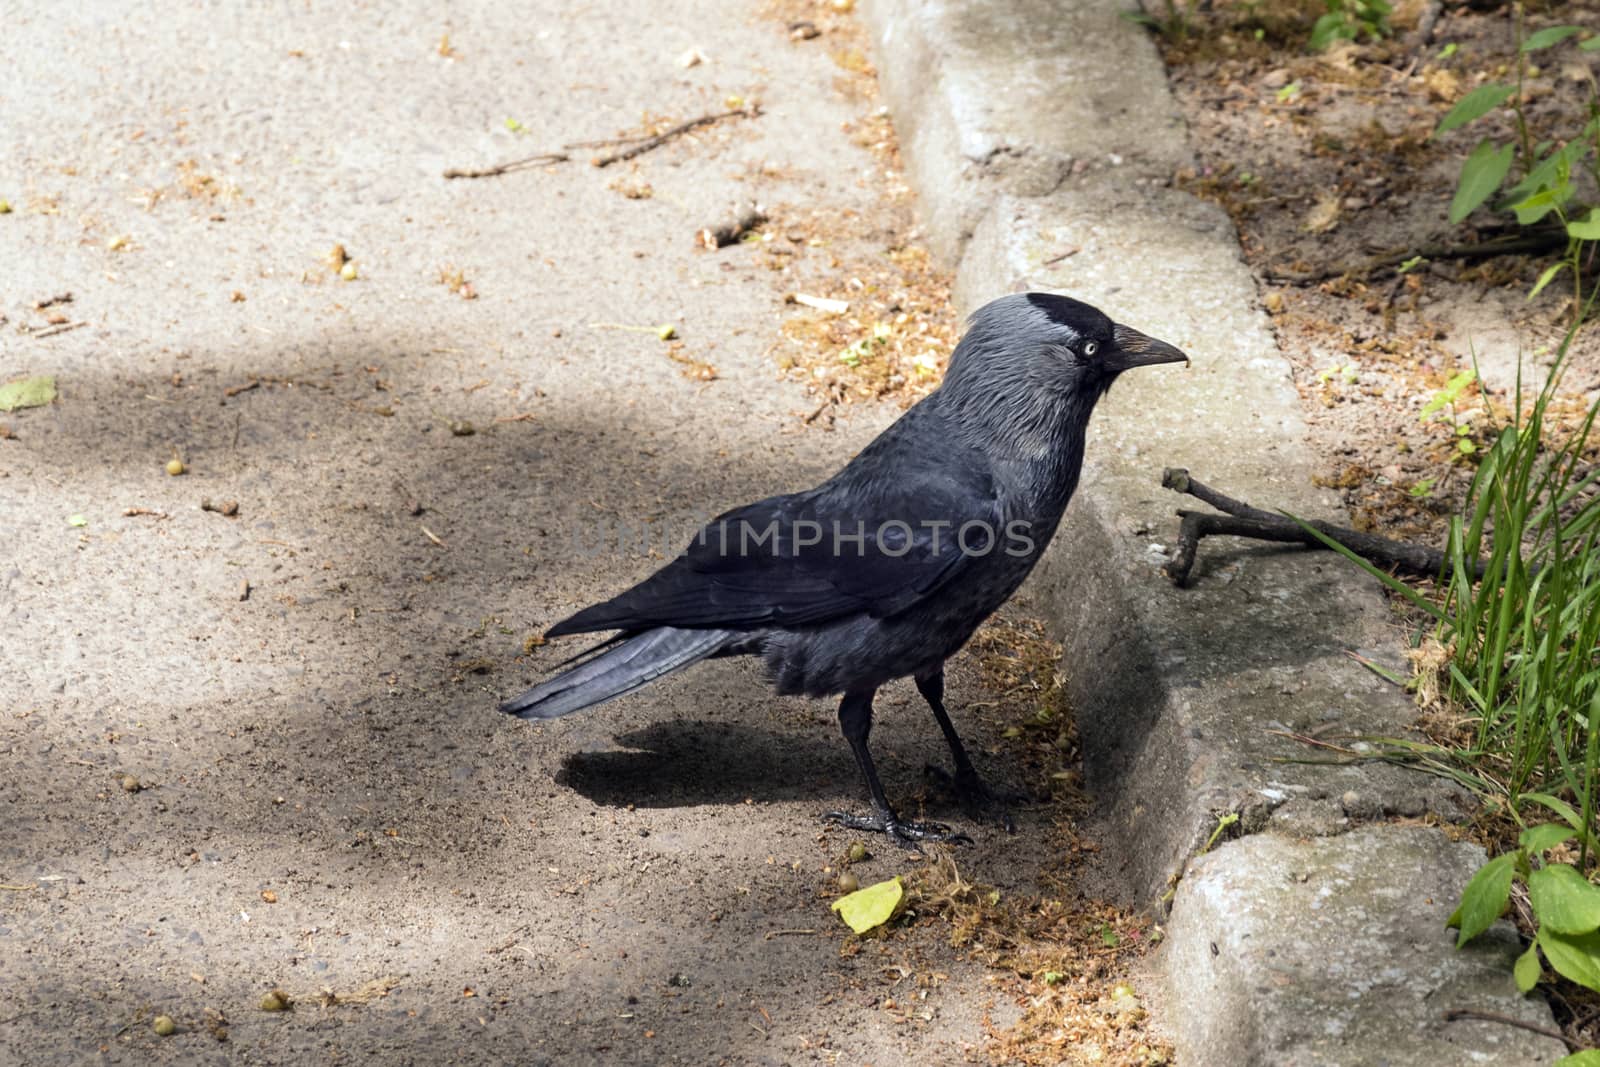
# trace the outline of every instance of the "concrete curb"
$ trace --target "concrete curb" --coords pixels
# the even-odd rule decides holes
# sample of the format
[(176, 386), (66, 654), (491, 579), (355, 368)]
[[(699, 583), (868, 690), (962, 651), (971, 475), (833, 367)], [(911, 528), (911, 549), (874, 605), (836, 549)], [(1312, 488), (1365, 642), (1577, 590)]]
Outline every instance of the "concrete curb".
[[(1216, 207), (1167, 187), (1171, 172), (1190, 157), (1162, 64), (1144, 33), (1120, 17), (1117, 0), (1086, 0), (1067, 9), (1044, 0), (873, 0), (865, 5), (883, 85), (936, 251), (957, 268), (956, 299), (963, 312), (1007, 291), (1037, 287), (1070, 293), (1191, 352), (1194, 369), (1129, 376), (1103, 406), (1081, 490), (1034, 586), (1059, 619), (1090, 787), (1099, 802), (1112, 893), (1149, 905), (1177, 881), (1164, 960), (1180, 1057), (1186, 1064), (1543, 1063), (1561, 1055), (1559, 1044), (1518, 1030), (1439, 1022), (1449, 1007), (1479, 1007), (1550, 1025), (1545, 1004), (1516, 996), (1503, 950), (1513, 936), (1477, 952), (1456, 952), (1441, 923), (1482, 854), (1432, 831), (1372, 822), (1383, 817), (1456, 812), (1461, 798), (1439, 781), (1390, 768), (1276, 762), (1305, 756), (1282, 732), (1403, 733), (1414, 715), (1407, 701), (1345, 654), (1355, 647), (1382, 661), (1401, 655), (1376, 589), (1335, 558), (1249, 547), (1221, 560), (1214, 545), (1193, 589), (1177, 592), (1157, 574), (1177, 498), (1158, 487), (1163, 466), (1181, 466), (1245, 499), (1317, 515), (1336, 514), (1337, 500), (1313, 489), (1298, 400), (1227, 219)], [(1189, 863), (1225, 812), (1238, 812), (1246, 836)]]

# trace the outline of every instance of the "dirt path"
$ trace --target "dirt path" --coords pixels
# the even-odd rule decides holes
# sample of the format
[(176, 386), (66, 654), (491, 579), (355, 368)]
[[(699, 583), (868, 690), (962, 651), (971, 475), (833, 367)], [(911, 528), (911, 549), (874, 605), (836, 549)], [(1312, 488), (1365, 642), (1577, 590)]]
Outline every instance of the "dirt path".
[[(676, 5), (672, 17), (611, 1), (443, 22), (429, 5), (266, 14), (182, 9), (152, 21), (131, 5), (8, 15), (0, 189), (16, 210), (0, 219), (0, 376), (54, 374), (59, 401), (2, 418), (14, 437), (0, 441), (0, 614), (5, 699), (0, 721), (0, 1062), (614, 1063), (949, 1062), (977, 1055), (987, 1026), (1016, 1018), (1014, 1000), (931, 923), (853, 952), (828, 909), (848, 835), (819, 830), (817, 814), (863, 800), (830, 705), (772, 698), (753, 669), (715, 664), (598, 712), (533, 729), (498, 716), (495, 702), (571, 650), (522, 646), (553, 619), (644, 574), (659, 560), (603, 541), (615, 524), (647, 522), (669, 551), (692, 516), (821, 477), (895, 415), (891, 407), (856, 406), (827, 433), (801, 422), (816, 405), (770, 358), (793, 277), (749, 247), (697, 251), (691, 235), (749, 198), (860, 219), (860, 240), (796, 246), (819, 262), (878, 254), (879, 163), (841, 128), (858, 116), (834, 90), (828, 38), (792, 44), (783, 25), (732, 4)], [(638, 126), (723, 109), (731, 95), (766, 106), (614, 169), (574, 162), (477, 181), (443, 181), (443, 169), (483, 165)], [(937, 732), (909, 686), (884, 693), (874, 743), (891, 792), (915, 807), (924, 763), (944, 756)], [(962, 870), (1009, 893), (1034, 891), (1060, 846), (1049, 810), (1034, 810), (1014, 840), (980, 827)], [(966, 726), (1001, 778), (1025, 773), (994, 708)], [(954, 707), (994, 701), (966, 656), (952, 675)], [(864, 884), (913, 866), (883, 849), (858, 869)], [(273, 988), (295, 1000), (288, 1014), (258, 1008)], [(354, 262), (349, 282), (329, 266), (335, 244)], [(172, 1015), (178, 1034), (154, 1035), (155, 1014)], [(680, 349), (653, 335), (673, 323)]]

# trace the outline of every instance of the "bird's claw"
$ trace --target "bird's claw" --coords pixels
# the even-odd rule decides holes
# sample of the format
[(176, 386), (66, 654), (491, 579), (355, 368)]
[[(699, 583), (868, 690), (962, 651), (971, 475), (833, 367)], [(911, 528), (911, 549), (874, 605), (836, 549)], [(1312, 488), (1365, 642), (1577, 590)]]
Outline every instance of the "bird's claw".
[(824, 819), (850, 829), (884, 833), (899, 847), (915, 850), (922, 842), (933, 842), (955, 844), (973, 844), (972, 839), (967, 835), (945, 824), (930, 821), (916, 822), (901, 820), (891, 812), (875, 812), (865, 815), (836, 811), (824, 814)]
[(970, 812), (998, 821), (1008, 834), (1016, 833), (1015, 823), (1008, 809), (1012, 805), (1026, 804), (1031, 798), (1019, 792), (991, 789), (970, 766), (953, 775), (938, 765), (928, 764), (925, 769), (927, 774), (955, 794), (962, 806)]

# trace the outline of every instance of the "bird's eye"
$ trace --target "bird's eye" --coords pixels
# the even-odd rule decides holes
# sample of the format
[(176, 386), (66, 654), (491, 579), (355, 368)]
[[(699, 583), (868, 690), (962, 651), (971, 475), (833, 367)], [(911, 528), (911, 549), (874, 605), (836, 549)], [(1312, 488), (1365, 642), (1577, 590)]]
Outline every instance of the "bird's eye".
[(1097, 354), (1099, 346), (1097, 342), (1090, 340), (1085, 343), (1082, 350), (1085, 357), (1093, 357)]

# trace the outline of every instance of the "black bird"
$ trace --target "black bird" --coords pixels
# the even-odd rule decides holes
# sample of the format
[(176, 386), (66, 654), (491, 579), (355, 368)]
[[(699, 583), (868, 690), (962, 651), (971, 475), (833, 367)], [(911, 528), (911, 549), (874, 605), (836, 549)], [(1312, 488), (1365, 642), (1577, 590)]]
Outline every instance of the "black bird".
[(827, 818), (852, 828), (885, 832), (899, 844), (962, 837), (943, 824), (903, 822), (889, 804), (867, 747), (875, 690), (893, 679), (911, 676), (931, 708), (954, 757), (954, 784), (964, 800), (990, 806), (1000, 801), (981, 782), (943, 705), (944, 663), (1022, 583), (1052, 538), (1079, 478), (1091, 410), (1121, 372), (1133, 367), (1187, 361), (1181, 350), (1117, 323), (1086, 303), (1055, 295), (1028, 292), (999, 298), (974, 313), (939, 389), (909, 410), (833, 477), (812, 490), (776, 496), (728, 512), (706, 525), (682, 555), (631, 589), (555, 624), (547, 636), (618, 630), (612, 639), (574, 659), (593, 657), (501, 705), (519, 718), (552, 719), (607, 701), (705, 658), (741, 654), (760, 655), (779, 694), (842, 695), (839, 720), (872, 796), (871, 815), (830, 814)]

